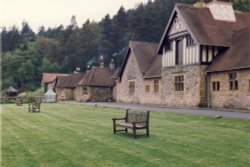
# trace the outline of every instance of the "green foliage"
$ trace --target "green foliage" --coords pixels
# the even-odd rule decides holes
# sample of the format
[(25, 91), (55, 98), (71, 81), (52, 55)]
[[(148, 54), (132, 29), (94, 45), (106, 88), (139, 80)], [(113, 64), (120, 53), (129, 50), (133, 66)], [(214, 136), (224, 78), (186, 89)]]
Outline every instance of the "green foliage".
[[(38, 34), (34, 33), (26, 21), (23, 22), (20, 32), (15, 26), (8, 30), (5, 28), (2, 29), (2, 73), (2, 89), (7, 89), (10, 85), (22, 90), (35, 90), (40, 84), (42, 72), (55, 72), (70, 73), (74, 71), (76, 67), (80, 67), (82, 71), (85, 71), (87, 64), (98, 65), (96, 61), (100, 55), (104, 55), (106, 66), (112, 57), (115, 60), (116, 66), (120, 66), (122, 62), (129, 40), (137, 40), (141, 41), (154, 42), (158, 43), (167, 23), (174, 6), (175, 2), (192, 4), (198, 0), (150, 0), (145, 4), (139, 4), (133, 9), (127, 11), (121, 6), (116, 15), (112, 18), (107, 14), (99, 23), (87, 20), (80, 28), (74, 15), (72, 17), (68, 26), (64, 27), (61, 25), (57, 27), (45, 29), (42, 25), (40, 28)], [(249, 0), (234, 0), (234, 5), (235, 9), (250, 12)], [(212, 0), (204, 0), (205, 3)]]
[[(128, 134), (120, 133), (112, 135), (112, 117), (124, 117), (124, 110), (104, 107), (92, 107), (83, 105), (69, 104), (50, 104), (42, 103), (41, 108), (41, 113), (28, 113), (27, 103), (22, 106), (8, 105), (2, 105), (1, 115), (3, 123), (1, 136), (2, 142), (2, 166), (11, 167), (45, 166), (48, 167), (78, 167), (82, 166), (91, 167), (100, 167), (104, 166), (115, 167), (187, 167), (200, 167), (204, 166), (209, 167), (250, 167), (250, 159), (249, 155), (250, 145), (249, 120), (231, 119), (224, 118), (220, 119), (215, 119), (211, 117), (187, 115), (183, 114), (152, 112), (150, 120), (150, 138), (140, 137), (136, 140), (132, 138), (132, 132), (129, 130)], [(143, 132), (138, 131), (138, 135)]]
[(248, 0), (234, 0), (234, 8), (237, 10), (246, 12), (250, 12), (250, 1)]

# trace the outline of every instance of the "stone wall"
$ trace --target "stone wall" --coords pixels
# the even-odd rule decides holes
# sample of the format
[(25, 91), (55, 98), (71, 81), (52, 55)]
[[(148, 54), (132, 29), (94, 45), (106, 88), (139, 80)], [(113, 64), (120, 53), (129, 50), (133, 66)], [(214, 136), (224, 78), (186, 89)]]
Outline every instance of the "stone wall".
[(90, 95), (89, 91), (90, 91), (88, 87), (87, 86), (87, 90), (88, 94), (84, 95), (86, 94), (83, 94), (83, 86), (77, 86), (74, 90), (74, 100), (75, 100), (79, 102), (83, 102), (87, 101), (90, 97)]
[[(135, 58), (132, 52), (128, 59), (127, 63), (123, 72), (123, 74), (120, 82), (117, 82), (117, 95), (116, 97), (118, 102), (135, 103), (140, 103), (140, 97), (143, 96), (144, 85), (143, 82), (142, 74), (141, 74)], [(133, 94), (129, 93), (129, 81), (135, 81), (135, 91)]]
[[(147, 79), (145, 80), (140, 72), (140, 71), (135, 58), (134, 55), (130, 55), (122, 76), (121, 81), (116, 82), (116, 101), (119, 102), (133, 103), (154, 104), (161, 104), (161, 79), (159, 78), (155, 78), (159, 80), (159, 90), (158, 92), (154, 92), (154, 79)], [(129, 81), (135, 81), (135, 89), (134, 93), (131, 94), (129, 91)], [(147, 85), (151, 86), (150, 87), (150, 91), (148, 92), (145, 91), (145, 86)]]
[[(206, 66), (204, 65), (194, 65), (192, 66), (178, 66), (166, 68), (163, 69), (162, 82), (162, 96), (163, 102), (162, 102), (165, 106), (172, 107), (197, 107), (206, 106), (206, 88), (205, 71), (204, 73)], [(176, 91), (175, 88), (175, 76), (180, 76), (183, 75), (184, 77), (184, 91)]]
[(73, 100), (74, 96), (73, 97), (73, 92), (74, 90), (73, 89), (63, 88), (56, 88), (56, 93), (58, 100)]
[(111, 101), (113, 98), (112, 88), (108, 87), (89, 87), (90, 93), (90, 100), (93, 101)]
[(87, 87), (87, 95), (84, 95), (83, 92), (83, 86), (77, 86), (76, 90), (75, 88), (74, 91), (74, 100), (81, 102), (84, 102), (89, 100), (94, 101), (106, 101), (111, 100), (113, 99), (113, 95), (112, 88), (106, 87)]
[[(239, 70), (235, 71), (237, 74), (238, 86), (238, 90), (230, 90), (229, 87), (229, 78), (228, 73), (230, 72), (212, 73), (210, 75), (210, 94), (210, 98), (209, 103), (210, 101), (210, 106), (216, 108), (229, 108), (246, 109), (250, 110), (250, 84), (250, 69), (245, 69), (247, 70)], [(212, 88), (212, 82), (217, 82), (219, 81), (220, 83), (220, 90), (218, 91), (213, 91)]]
[[(147, 104), (162, 104), (162, 87), (161, 78), (154, 78), (150, 79), (145, 79), (143, 83), (144, 90), (143, 91), (143, 92), (140, 97), (140, 103)], [(154, 91), (154, 80), (159, 80), (159, 91), (157, 92)], [(149, 92), (146, 92), (146, 88), (144, 87), (148, 86), (150, 87)]]

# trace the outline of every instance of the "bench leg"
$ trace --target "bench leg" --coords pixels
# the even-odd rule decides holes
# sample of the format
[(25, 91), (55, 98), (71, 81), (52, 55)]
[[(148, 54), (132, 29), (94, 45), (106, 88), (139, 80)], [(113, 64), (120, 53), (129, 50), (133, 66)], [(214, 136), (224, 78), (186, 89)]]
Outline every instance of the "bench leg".
[(125, 132), (128, 133), (128, 128), (125, 128)]
[(113, 134), (116, 134), (116, 126), (114, 120), (113, 123)]
[(147, 137), (149, 137), (149, 128), (146, 128)]
[(138, 138), (136, 136), (136, 130), (137, 129), (133, 128), (133, 133), (134, 139)]

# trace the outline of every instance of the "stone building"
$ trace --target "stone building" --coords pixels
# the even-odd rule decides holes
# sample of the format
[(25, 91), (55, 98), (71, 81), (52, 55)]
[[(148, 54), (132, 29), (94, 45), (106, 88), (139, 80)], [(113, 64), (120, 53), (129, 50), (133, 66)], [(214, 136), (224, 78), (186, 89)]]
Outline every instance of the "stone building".
[(78, 73), (74, 73), (67, 75), (69, 76), (58, 76), (57, 79), (56, 88), (56, 92), (58, 100), (76, 100), (77, 95), (78, 93), (77, 89), (76, 89), (79, 83), (83, 78), (84, 77), (84, 73), (80, 73), (76, 72)]
[(117, 69), (113, 69), (108, 67), (94, 67), (87, 71), (85, 75), (79, 83), (77, 87), (76, 88), (78, 93), (74, 96), (77, 101), (112, 101), (114, 100), (113, 93), (113, 89), (115, 82), (116, 76), (115, 78), (115, 73), (117, 73)]
[(142, 42), (134, 41), (130, 41), (129, 46), (119, 73), (119, 79), (116, 83), (116, 99), (118, 102), (141, 103), (150, 103), (159, 104), (161, 100), (161, 59), (160, 55), (156, 55), (157, 44), (153, 43)]
[(68, 74), (51, 73), (43, 73), (42, 75), (41, 88), (44, 93), (48, 91), (50, 89), (54, 91), (55, 91), (56, 81), (57, 77), (60, 76), (68, 76)]
[[(155, 47), (150, 48), (146, 43), (138, 42), (131, 42), (119, 76), (120, 80), (117, 84), (117, 100), (123, 102), (146, 103), (160, 104), (171, 107), (208, 107), (231, 108), (250, 109), (250, 48), (249, 44), (250, 22), (250, 14), (241, 12), (234, 11), (231, 3), (217, 1), (213, 1), (202, 7), (195, 7), (190, 5), (176, 4), (155, 53)], [(147, 90), (151, 91), (150, 86), (155, 78), (146, 78), (151, 68), (158, 71), (159, 87), (159, 93), (151, 95), (147, 98)], [(160, 57), (161, 64), (157, 66), (153, 63)], [(147, 84), (148, 79), (152, 82)]]
[(100, 58), (100, 67), (94, 67), (90, 68), (84, 73), (77, 72), (70, 74), (67, 76), (58, 76), (57, 78), (56, 87), (56, 91), (58, 100), (74, 100), (82, 102), (85, 101), (111, 101), (115, 100), (115, 94), (113, 90), (117, 76), (118, 70), (115, 66), (114, 64), (114, 60), (111, 60), (109, 67), (104, 67), (104, 58), (102, 55)]
[(233, 33), (232, 46), (223, 52), (216, 58), (206, 71), (210, 85), (209, 84), (208, 97), (208, 106), (220, 108), (229, 108), (250, 109), (250, 26), (247, 27)]

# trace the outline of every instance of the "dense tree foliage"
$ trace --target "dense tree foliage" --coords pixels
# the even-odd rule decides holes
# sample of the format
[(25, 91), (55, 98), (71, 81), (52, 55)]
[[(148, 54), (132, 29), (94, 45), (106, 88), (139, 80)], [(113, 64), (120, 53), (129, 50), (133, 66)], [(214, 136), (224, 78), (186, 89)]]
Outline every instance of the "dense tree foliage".
[[(116, 15), (112, 19), (108, 14), (99, 22), (90, 21), (88, 20), (80, 26), (77, 23), (77, 18), (72, 15), (69, 25), (65, 27), (61, 25), (57, 27), (45, 29), (42, 25), (37, 33), (34, 33), (27, 22), (24, 20), (20, 31), (15, 25), (9, 29), (3, 28), (1, 33), (2, 37), (2, 89), (13, 86), (21, 90), (33, 90), (40, 86), (42, 72), (55, 72), (68, 73), (73, 72), (76, 67), (80, 67), (84, 72), (88, 64), (93, 65), (97, 65), (99, 56), (103, 55), (107, 64), (113, 57), (117, 66), (120, 65), (129, 40), (137, 40), (151, 42), (159, 42), (161, 36), (167, 23), (175, 3), (176, 2), (193, 4), (198, 0), (149, 0), (147, 4), (139, 4), (133, 9), (127, 11), (121, 6)], [(249, 0), (234, 0), (234, 6), (237, 10), (250, 11), (249, 6)], [(205, 0), (202, 2), (207, 2), (210, 0)]]

